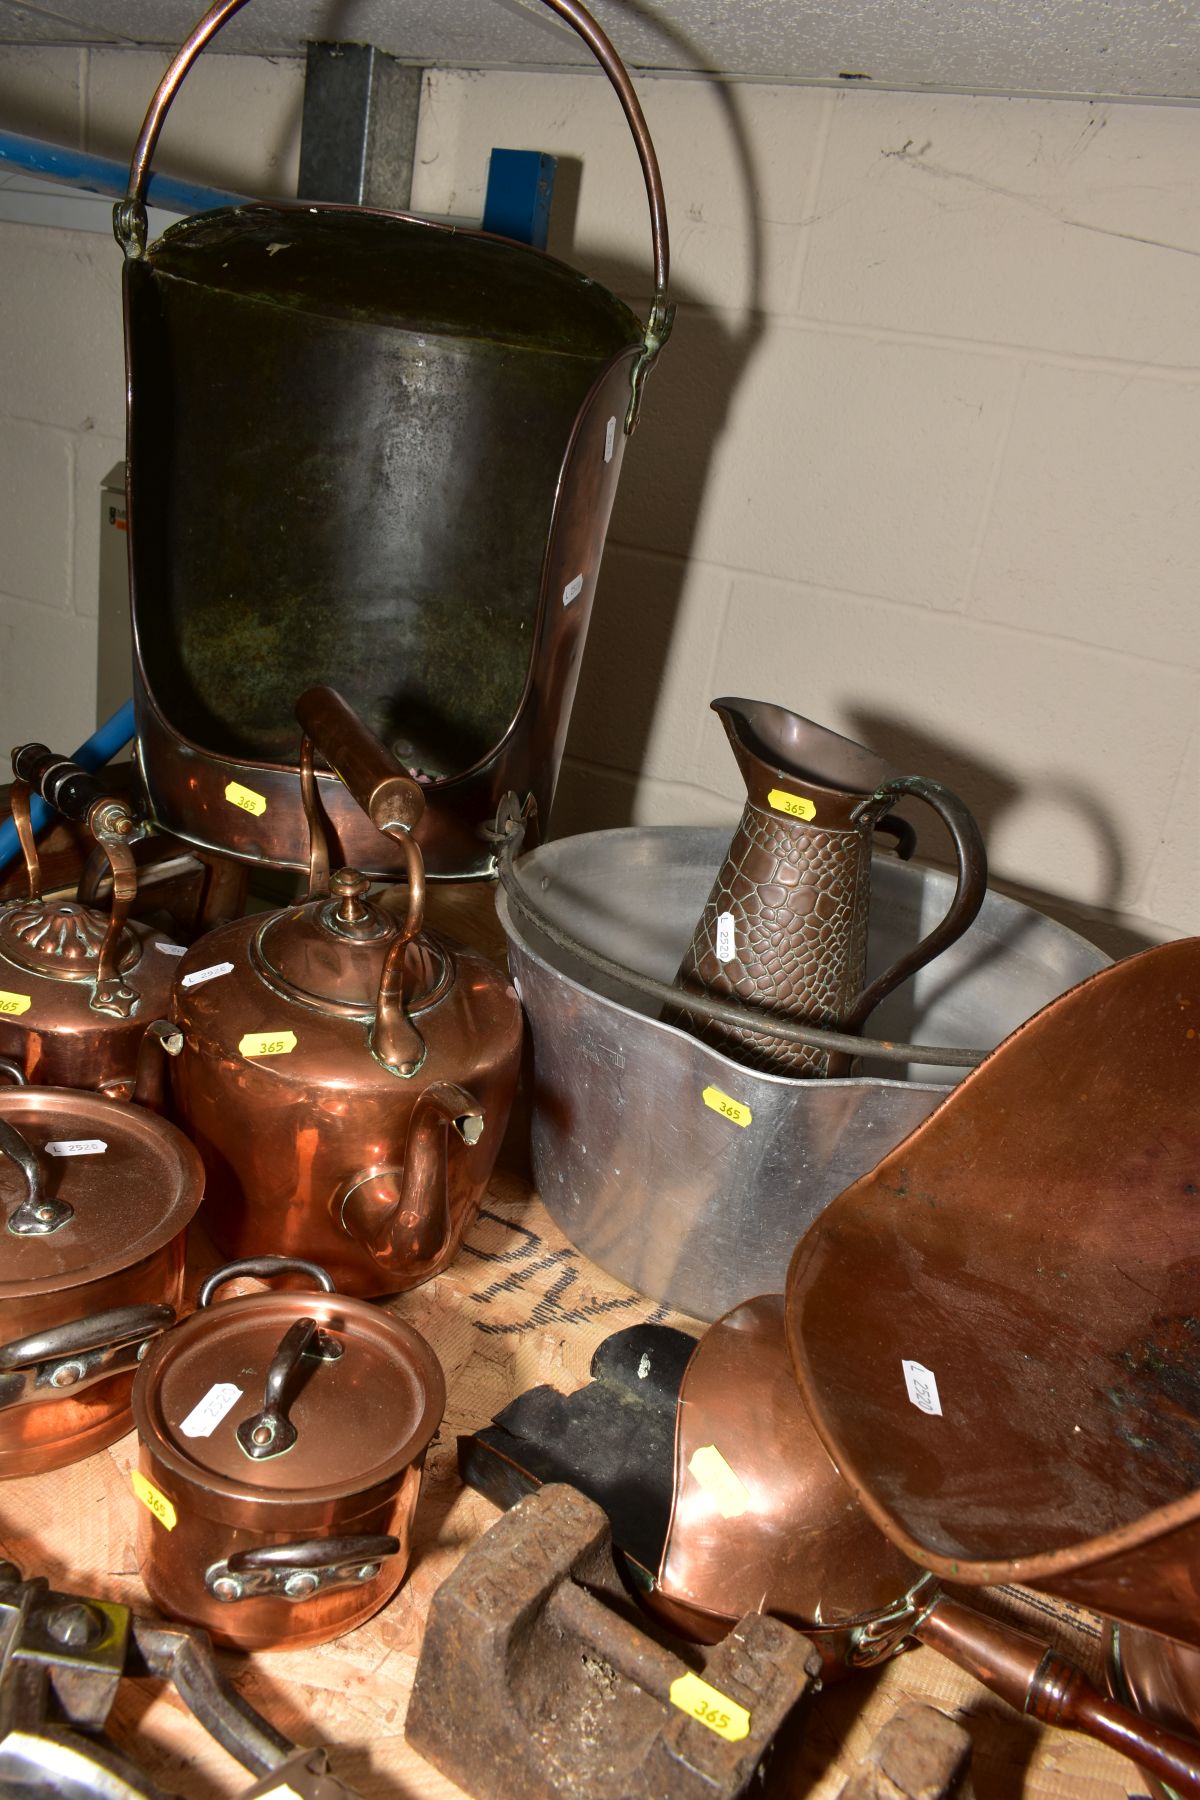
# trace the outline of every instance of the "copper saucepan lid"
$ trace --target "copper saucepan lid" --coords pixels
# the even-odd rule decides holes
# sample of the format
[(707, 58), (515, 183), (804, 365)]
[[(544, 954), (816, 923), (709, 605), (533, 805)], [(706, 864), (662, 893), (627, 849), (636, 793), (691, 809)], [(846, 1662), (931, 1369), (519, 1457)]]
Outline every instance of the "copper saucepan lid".
[(94, 1283), (157, 1252), (184, 1228), (196, 1210), (203, 1192), (203, 1171), (198, 1152), (176, 1128), (147, 1110), (80, 1090), (39, 1087), (0, 1090), (0, 1221), (5, 1248), (0, 1267), (0, 1301)]
[[(242, 1523), (254, 1518), (267, 1530), (274, 1509), (301, 1504), (308, 1509), (394, 1486), (404, 1469), (420, 1457), (440, 1424), (445, 1402), (444, 1376), (435, 1353), (419, 1334), (386, 1310), (337, 1293), (324, 1270), (283, 1259), (265, 1258), (227, 1265), (203, 1286), (195, 1313), (158, 1340), (139, 1371), (132, 1402), (139, 1435), (163, 1465), (206, 1493), (209, 1513)], [(273, 1274), (278, 1268), (307, 1269), (316, 1291), (265, 1291), (213, 1302), (218, 1286), (242, 1273)]]

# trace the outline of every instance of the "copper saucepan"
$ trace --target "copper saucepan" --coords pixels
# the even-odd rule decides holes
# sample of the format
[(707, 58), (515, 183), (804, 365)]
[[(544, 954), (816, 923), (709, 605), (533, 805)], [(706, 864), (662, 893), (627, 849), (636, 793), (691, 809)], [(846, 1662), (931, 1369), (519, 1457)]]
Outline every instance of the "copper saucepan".
[(198, 1154), (175, 1128), (147, 1111), (84, 1092), (43, 1087), (0, 1091), (0, 1228), (5, 1244), (0, 1270), (0, 1477), (49, 1471), (116, 1442), (131, 1426), (130, 1394), (134, 1371), (153, 1338), (173, 1322), (182, 1296), (186, 1227), (201, 1200), (203, 1173)]
[[(297, 1648), (329, 1640), (354, 1628), (389, 1600), (404, 1578), (425, 1452), (442, 1418), (446, 1393), (440, 1364), (424, 1338), (385, 1310), (339, 1294), (324, 1270), (298, 1259), (267, 1257), (228, 1264), (201, 1288), (196, 1312), (160, 1339), (139, 1369), (132, 1402), (140, 1441), (139, 1467), (132, 1477), (139, 1508), (138, 1557), (143, 1580), (154, 1603), (171, 1615), (201, 1625), (222, 1643), (246, 1649)], [(317, 1291), (265, 1291), (212, 1303), (219, 1287), (238, 1275), (307, 1275)]]

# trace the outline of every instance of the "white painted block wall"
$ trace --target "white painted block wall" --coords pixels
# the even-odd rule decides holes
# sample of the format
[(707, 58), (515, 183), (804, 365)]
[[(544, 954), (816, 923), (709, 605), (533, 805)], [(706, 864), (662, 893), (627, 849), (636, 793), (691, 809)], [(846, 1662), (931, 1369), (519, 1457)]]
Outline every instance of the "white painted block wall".
[[(679, 315), (627, 453), (554, 822), (558, 832), (612, 823), (731, 819), (737, 779), (707, 700), (724, 691), (780, 701), (958, 789), (983, 823), (995, 873), (1117, 950), (1200, 927), (1197, 570), (1200, 565), (1200, 117), (1194, 109), (883, 94), (655, 80), (638, 87), (664, 164)], [(98, 477), (120, 454), (119, 255), (102, 238), (0, 226), (6, 328), (0, 350), (0, 475), (10, 496), (0, 577), (0, 714), (9, 742), (33, 733), (64, 745), (90, 723)], [(477, 213), (491, 144), (537, 147), (583, 163), (574, 209), (565, 168), (553, 247), (641, 304), (648, 294), (649, 239), (635, 158), (607, 84), (585, 75), (436, 73), (426, 83), (415, 203), (437, 213)], [(167, 144), (177, 172), (285, 193), (293, 180), (300, 90), (296, 64), (214, 57)], [(38, 51), (0, 60), (0, 124), (52, 134), (55, 114), (92, 148), (127, 148), (155, 74), (153, 57)]]

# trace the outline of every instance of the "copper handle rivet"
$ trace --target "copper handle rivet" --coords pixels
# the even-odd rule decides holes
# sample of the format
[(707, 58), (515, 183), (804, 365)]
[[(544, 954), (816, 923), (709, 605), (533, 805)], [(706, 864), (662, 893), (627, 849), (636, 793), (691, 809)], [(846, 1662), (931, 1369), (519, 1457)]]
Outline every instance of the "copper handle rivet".
[(298, 1572), (289, 1576), (284, 1585), (285, 1594), (291, 1598), (305, 1598), (316, 1590), (318, 1583), (318, 1577), (312, 1572)]
[(235, 1601), (240, 1598), (242, 1590), (242, 1584), (236, 1577), (224, 1575), (213, 1581), (211, 1591), (218, 1600), (228, 1602)]
[(379, 1574), (381, 1565), (377, 1563), (372, 1563), (361, 1566), (357, 1571), (357, 1580), (364, 1582), (370, 1580)]
[(272, 1441), (274, 1434), (273, 1428), (266, 1424), (261, 1424), (255, 1428), (251, 1434), (252, 1441), (259, 1446), (267, 1445)]
[(50, 1384), (56, 1388), (64, 1388), (73, 1385), (82, 1377), (85, 1372), (83, 1364), (77, 1361), (72, 1361), (61, 1365), (55, 1369), (50, 1378)]

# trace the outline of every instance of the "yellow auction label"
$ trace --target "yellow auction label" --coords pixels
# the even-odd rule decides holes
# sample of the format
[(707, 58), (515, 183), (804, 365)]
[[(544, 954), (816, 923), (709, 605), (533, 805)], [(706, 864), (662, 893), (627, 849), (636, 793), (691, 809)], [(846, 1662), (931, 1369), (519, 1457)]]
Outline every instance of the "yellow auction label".
[(811, 799), (775, 789), (768, 793), (768, 803), (774, 809), (788, 815), (808, 822), (815, 817), (816, 808)]
[(131, 1472), (131, 1483), (136, 1497), (167, 1530), (173, 1530), (177, 1522), (177, 1515), (173, 1504), (138, 1470), (134, 1468)]
[(31, 996), (14, 992), (0, 990), (0, 1014), (11, 1015), (20, 1015), (28, 1011), (32, 1003)]
[(716, 1734), (730, 1742), (739, 1742), (749, 1735), (751, 1716), (748, 1711), (691, 1671), (671, 1682), (669, 1695), (672, 1705), (700, 1721)]
[(751, 1503), (749, 1493), (738, 1475), (715, 1445), (697, 1447), (688, 1464), (689, 1471), (698, 1483), (713, 1500), (723, 1518), (728, 1519), (740, 1516), (748, 1510)]
[(293, 1031), (248, 1033), (239, 1040), (239, 1051), (245, 1057), (255, 1057), (288, 1054), (295, 1050), (298, 1041), (296, 1035)]
[(265, 813), (267, 809), (267, 801), (265, 797), (237, 782), (229, 782), (224, 791), (224, 796), (229, 803), (257, 817)]
[(714, 1086), (708, 1086), (702, 1092), (702, 1098), (705, 1105), (741, 1127), (747, 1127), (752, 1121), (752, 1110), (745, 1104), (735, 1100)]

